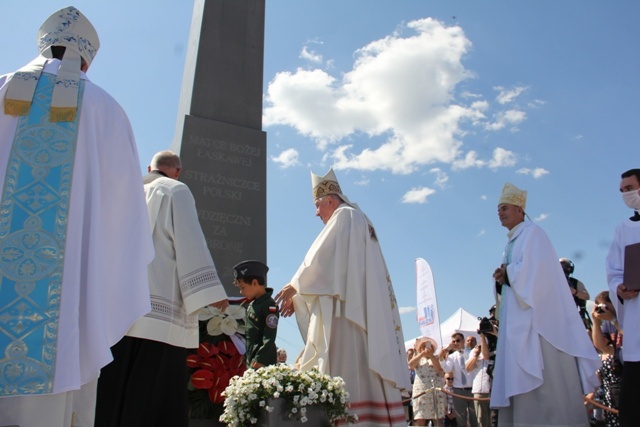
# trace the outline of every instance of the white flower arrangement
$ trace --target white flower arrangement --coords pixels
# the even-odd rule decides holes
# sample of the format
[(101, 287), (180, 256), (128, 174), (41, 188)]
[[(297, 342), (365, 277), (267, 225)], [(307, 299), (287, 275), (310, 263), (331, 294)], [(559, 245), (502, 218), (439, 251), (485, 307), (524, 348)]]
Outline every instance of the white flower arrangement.
[(223, 334), (230, 336), (232, 336), (238, 333), (244, 335), (245, 331), (244, 319), (246, 314), (245, 308), (240, 305), (229, 305), (223, 313), (217, 308), (212, 306), (208, 306), (201, 309), (198, 315), (199, 322), (208, 320), (207, 325), (207, 331), (210, 336), (217, 336)]
[(230, 383), (223, 393), (225, 398), (224, 407), (224, 413), (219, 419), (230, 427), (250, 426), (257, 424), (259, 418), (262, 411), (273, 412), (273, 407), (268, 406), (268, 399), (282, 398), (285, 402), (291, 418), (298, 419), (303, 423), (307, 421), (307, 406), (316, 405), (324, 409), (329, 423), (341, 419), (345, 419), (349, 422), (353, 422), (358, 418), (348, 414), (348, 394), (344, 388), (344, 380), (339, 377), (332, 377), (321, 373), (316, 370), (301, 372), (288, 365), (278, 364), (264, 367), (257, 370), (250, 369), (246, 371), (242, 377), (237, 376), (231, 379)]

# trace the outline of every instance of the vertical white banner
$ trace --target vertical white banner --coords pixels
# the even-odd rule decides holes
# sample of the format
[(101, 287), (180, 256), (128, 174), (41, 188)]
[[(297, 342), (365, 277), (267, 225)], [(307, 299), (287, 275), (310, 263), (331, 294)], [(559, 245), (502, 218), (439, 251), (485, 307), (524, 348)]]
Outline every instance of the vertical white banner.
[(427, 261), (421, 258), (416, 258), (416, 279), (417, 301), (417, 319), (419, 328), (422, 336), (429, 337), (435, 340), (438, 344), (438, 349), (442, 349), (442, 342), (435, 287), (432, 271)]

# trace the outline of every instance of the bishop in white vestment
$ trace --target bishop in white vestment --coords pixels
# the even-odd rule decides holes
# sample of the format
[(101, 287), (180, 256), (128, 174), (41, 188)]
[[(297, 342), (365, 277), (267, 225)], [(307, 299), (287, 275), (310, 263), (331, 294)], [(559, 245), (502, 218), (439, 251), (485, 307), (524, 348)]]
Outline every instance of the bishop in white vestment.
[(125, 112), (111, 96), (90, 81), (85, 74), (99, 47), (97, 33), (87, 18), (74, 7), (67, 7), (52, 14), (41, 27), (38, 34), (40, 56), (13, 74), (0, 77), (0, 97), (4, 107), (0, 113), (0, 377), (0, 425), (18, 425), (31, 427), (70, 426), (93, 426), (96, 380), (102, 367), (112, 361), (110, 347), (118, 342), (135, 321), (150, 311), (147, 268), (154, 254), (144, 196), (139, 186), (141, 177), (139, 160), (132, 130)]
[(356, 414), (362, 426), (407, 426), (400, 393), (410, 389), (403, 335), (393, 288), (374, 228), (363, 212), (343, 195), (334, 174), (332, 170), (323, 178), (312, 174), (313, 190), (317, 213), (326, 225), (308, 251), (301, 266), (290, 282), (275, 298), (282, 303), (284, 314), (291, 315), (293, 309), (306, 345), (295, 364), (303, 371), (317, 366), (321, 372), (342, 377), (345, 381), (351, 404), (351, 413)]
[(526, 192), (506, 183), (499, 202), (498, 212), (502, 225), (509, 229), (508, 240), (501, 267), (494, 272), (498, 294), (500, 321), (497, 350), (491, 396), (491, 406), (498, 409), (498, 426), (589, 426), (582, 396), (599, 384), (595, 372), (600, 362), (575, 306), (557, 255), (545, 232), (530, 221), (525, 221)]

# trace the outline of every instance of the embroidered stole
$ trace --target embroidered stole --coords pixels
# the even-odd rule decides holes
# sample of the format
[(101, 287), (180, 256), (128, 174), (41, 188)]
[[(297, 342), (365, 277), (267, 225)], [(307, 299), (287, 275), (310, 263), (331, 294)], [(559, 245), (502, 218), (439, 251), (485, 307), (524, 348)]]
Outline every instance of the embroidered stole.
[[(39, 78), (29, 114), (19, 118), (9, 159), (0, 202), (0, 397), (18, 395), (37, 395), (53, 392), (64, 260), (72, 177), (75, 157), (79, 114), (71, 122), (50, 122), (49, 113), (56, 76), (44, 72)], [(80, 82), (78, 104), (82, 99), (84, 81)]]

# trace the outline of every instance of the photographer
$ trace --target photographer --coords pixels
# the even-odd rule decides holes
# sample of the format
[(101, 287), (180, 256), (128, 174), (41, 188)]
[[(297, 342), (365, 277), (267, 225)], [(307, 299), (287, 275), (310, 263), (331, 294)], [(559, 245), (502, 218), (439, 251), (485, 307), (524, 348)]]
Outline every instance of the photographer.
[[(465, 365), (467, 372), (477, 371), (472, 386), (472, 393), (474, 398), (489, 398), (491, 390), (491, 378), (495, 354), (495, 343), (497, 339), (497, 330), (495, 326), (487, 317), (481, 319), (478, 331), (480, 335), (480, 344), (471, 352), (470, 356)], [(491, 413), (489, 401), (481, 401), (475, 400), (474, 403), (478, 426), (483, 427), (489, 427), (491, 424)], [(493, 350), (492, 347), (491, 342), (493, 342)]]
[[(618, 410), (619, 395), (622, 378), (622, 362), (620, 358), (620, 350), (617, 344), (620, 342), (620, 333), (617, 329), (617, 322), (615, 309), (609, 298), (609, 292), (605, 291), (598, 294), (595, 299), (596, 305), (591, 313), (593, 320), (592, 338), (595, 346), (601, 354), (602, 365), (597, 371), (600, 378), (604, 394), (604, 405)], [(605, 410), (605, 416), (606, 426), (619, 426), (618, 415)], [(607, 323), (613, 327), (614, 333), (606, 333), (602, 330), (607, 328)]]
[(591, 330), (592, 326), (592, 322), (586, 308), (586, 301), (589, 300), (590, 296), (584, 284), (579, 280), (571, 276), (575, 269), (575, 267), (572, 261), (566, 258), (560, 258), (560, 263), (568, 284), (575, 303), (579, 311), (581, 319), (582, 319), (586, 329)]

